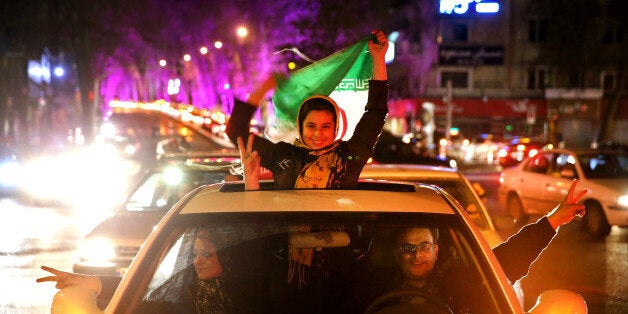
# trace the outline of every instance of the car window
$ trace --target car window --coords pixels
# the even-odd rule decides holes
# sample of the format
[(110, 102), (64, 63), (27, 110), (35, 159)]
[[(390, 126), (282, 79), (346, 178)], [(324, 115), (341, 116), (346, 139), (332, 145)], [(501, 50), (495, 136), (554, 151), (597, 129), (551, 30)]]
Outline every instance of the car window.
[(537, 154), (537, 155), (529, 159), (524, 166), (523, 170), (528, 172), (532, 172), (542, 174), (546, 174), (550, 167), (551, 154)]
[[(470, 238), (468, 232), (453, 215), (377, 213), (317, 213), (290, 212), (286, 213), (195, 214), (176, 218), (176, 234), (163, 237), (174, 240), (164, 244), (163, 254), (156, 251), (157, 256), (163, 256), (153, 270), (142, 271), (143, 280), (136, 276), (135, 280), (146, 282), (142, 299), (134, 310), (140, 313), (149, 313), (159, 309), (163, 314), (174, 308), (179, 310), (203, 305), (195, 304), (194, 297), (207, 284), (215, 297), (220, 290), (218, 299), (228, 303), (239, 312), (302, 312), (308, 308), (320, 313), (335, 312), (360, 312), (378, 296), (396, 285), (398, 271), (393, 253), (395, 248), (395, 232), (405, 227), (428, 224), (438, 228), (440, 233), (437, 267), (438, 283), (451, 307), (469, 309), (473, 312), (502, 312), (504, 304), (489, 290), (495, 289), (496, 281), (489, 274), (488, 265), (479, 253), (476, 241)], [(210, 280), (199, 282), (202, 271), (208, 269), (199, 261), (195, 269), (194, 260), (201, 258), (196, 244), (198, 234), (205, 233), (211, 234), (213, 250), (222, 270), (220, 274)]]
[(127, 211), (157, 211), (168, 210), (180, 199), (193, 189), (202, 185), (224, 182), (226, 177), (229, 173), (227, 170), (223, 171), (200, 171), (184, 170), (184, 168), (173, 166), (164, 168), (162, 171), (152, 173), (148, 175), (131, 196), (127, 202), (125, 207)]
[(575, 159), (573, 155), (564, 153), (560, 153), (555, 156), (552, 163), (551, 170), (552, 176), (566, 178), (570, 179), (574, 178), (578, 178), (575, 166)]
[(628, 157), (625, 152), (617, 153), (590, 153), (577, 155), (586, 177), (591, 178), (624, 178), (628, 177)]

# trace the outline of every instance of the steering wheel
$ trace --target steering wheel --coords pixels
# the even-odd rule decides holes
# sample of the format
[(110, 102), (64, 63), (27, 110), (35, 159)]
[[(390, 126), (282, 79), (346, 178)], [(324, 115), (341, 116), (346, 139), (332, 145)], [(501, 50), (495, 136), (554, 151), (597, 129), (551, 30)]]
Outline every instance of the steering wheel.
[[(384, 309), (384, 313), (406, 313), (410, 312), (415, 313), (448, 313), (453, 314), (453, 311), (447, 303), (438, 297), (421, 291), (405, 289), (399, 289), (387, 293), (374, 300), (367, 308), (364, 313), (367, 314), (372, 314)], [(405, 302), (384, 306), (382, 309), (382, 306), (392, 299), (407, 296), (423, 298), (427, 303), (405, 303)]]

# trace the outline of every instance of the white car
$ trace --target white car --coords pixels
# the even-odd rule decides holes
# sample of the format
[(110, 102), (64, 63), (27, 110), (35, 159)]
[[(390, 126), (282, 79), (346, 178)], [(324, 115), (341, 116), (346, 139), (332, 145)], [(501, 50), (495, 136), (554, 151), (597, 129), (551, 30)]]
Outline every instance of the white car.
[(454, 197), (467, 212), (489, 243), (491, 247), (495, 247), (503, 241), (501, 237), (497, 231), (485, 206), (481, 199), (484, 195), (478, 193), (484, 193), (481, 187), (473, 184), (457, 169), (452, 168), (409, 164), (367, 164), (361, 173), (360, 178), (362, 179), (398, 181), (429, 184), (435, 185), (443, 189)]
[[(105, 313), (167, 313), (188, 307), (203, 306), (207, 300), (195, 303), (186, 297), (190, 285), (199, 285), (192, 264), (195, 259), (217, 256), (222, 271), (214, 289), (224, 289), (219, 296), (222, 301), (226, 292), (237, 313), (259, 312), (264, 313), (361, 313), (369, 304), (380, 303), (363, 298), (370, 289), (393, 282), (397, 266), (393, 255), (395, 231), (401, 228), (428, 224), (439, 229), (437, 268), (442, 276), (442, 293), (448, 296), (447, 300), (428, 294), (416, 294), (424, 301), (420, 304), (408, 303), (404, 308), (415, 312), (428, 305), (452, 312), (449, 308), (454, 302), (473, 313), (523, 313), (520, 303), (490, 247), (469, 216), (449, 194), (432, 185), (397, 184), (380, 182), (360, 182), (355, 189), (281, 190), (268, 189), (264, 183), (261, 191), (245, 191), (242, 182), (217, 184), (197, 188), (182, 199), (167, 213), (147, 239), (105, 309)], [(94, 294), (72, 286), (59, 291), (53, 301), (54, 310), (60, 311), (71, 309), (97, 312)], [(195, 237), (200, 230), (211, 230), (214, 252), (196, 251)], [(397, 304), (395, 295), (385, 294), (383, 298)], [(198, 272), (207, 271), (198, 263)]]
[(516, 220), (525, 223), (531, 215), (544, 215), (557, 205), (565, 196), (573, 180), (579, 179), (578, 189), (587, 189), (588, 193), (583, 197), (583, 203), (586, 207), (581, 226), (588, 232), (600, 238), (606, 237), (610, 232), (612, 225), (628, 226), (628, 157), (625, 151), (611, 150), (578, 150), (554, 149), (541, 151), (536, 155), (525, 160), (516, 167), (503, 170), (500, 176), (499, 200)]
[(241, 165), (239, 153), (235, 152), (200, 152), (173, 154), (165, 155), (160, 158), (161, 163), (146, 172), (124, 203), (117, 208), (112, 216), (104, 220), (90, 231), (79, 243), (77, 251), (78, 259), (73, 266), (73, 272), (96, 275), (113, 275), (122, 276), (146, 239), (157, 223), (178, 200), (193, 189), (202, 185), (223, 182), (231, 177), (236, 180), (242, 179), (239, 175), (233, 175)]

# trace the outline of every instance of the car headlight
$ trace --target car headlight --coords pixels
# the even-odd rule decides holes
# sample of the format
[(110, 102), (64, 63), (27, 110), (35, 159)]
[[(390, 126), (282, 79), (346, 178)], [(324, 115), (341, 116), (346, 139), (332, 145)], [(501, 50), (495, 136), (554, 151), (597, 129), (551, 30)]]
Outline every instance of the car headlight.
[(17, 185), (20, 172), (19, 165), (16, 161), (10, 161), (5, 163), (0, 164), (0, 185), (11, 186)]
[(628, 207), (628, 195), (621, 195), (623, 196), (618, 197), (617, 201), (620, 206), (624, 207)]
[(105, 238), (86, 238), (79, 244), (78, 249), (78, 254), (81, 259), (88, 261), (109, 261), (115, 257), (115, 252), (114, 247), (111, 241)]
[(452, 159), (449, 162), (450, 167), (455, 169), (457, 168), (457, 164), (456, 160)]

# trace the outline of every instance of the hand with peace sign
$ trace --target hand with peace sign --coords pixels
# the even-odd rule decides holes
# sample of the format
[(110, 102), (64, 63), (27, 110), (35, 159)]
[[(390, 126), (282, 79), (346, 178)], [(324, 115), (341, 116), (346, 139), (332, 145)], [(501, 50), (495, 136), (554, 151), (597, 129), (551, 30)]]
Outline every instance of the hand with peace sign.
[(547, 215), (548, 220), (555, 231), (561, 225), (571, 222), (575, 217), (582, 218), (585, 213), (585, 206), (582, 204), (578, 204), (582, 197), (589, 192), (585, 189), (574, 195), (578, 181), (576, 178), (572, 183), (572, 184), (566, 196), (560, 204), (549, 213)]
[(52, 281), (56, 282), (55, 288), (62, 289), (71, 286), (75, 285), (84, 287), (95, 291), (97, 295), (101, 293), (102, 287), (102, 283), (97, 276), (86, 275), (82, 274), (66, 272), (58, 270), (57, 269), (45, 266), (41, 266), (41, 269), (50, 272), (55, 276), (48, 276), (35, 279), (37, 283)]
[(237, 140), (238, 148), (240, 153), (240, 157), (243, 169), (243, 175), (245, 183), (245, 190), (259, 190), (260, 188), (259, 182), (260, 164), (260, 157), (257, 151), (253, 151), (252, 147), (255, 135), (249, 133), (246, 149), (242, 138), (238, 136)]

